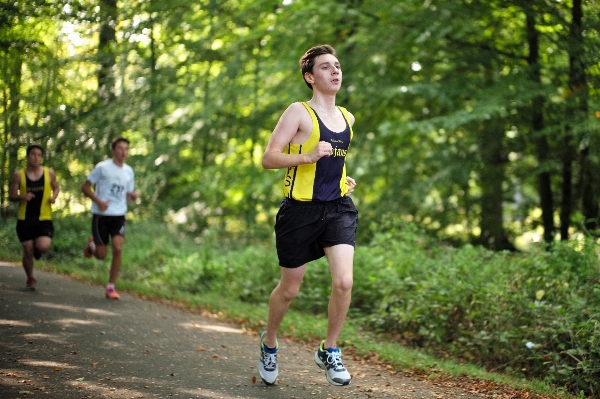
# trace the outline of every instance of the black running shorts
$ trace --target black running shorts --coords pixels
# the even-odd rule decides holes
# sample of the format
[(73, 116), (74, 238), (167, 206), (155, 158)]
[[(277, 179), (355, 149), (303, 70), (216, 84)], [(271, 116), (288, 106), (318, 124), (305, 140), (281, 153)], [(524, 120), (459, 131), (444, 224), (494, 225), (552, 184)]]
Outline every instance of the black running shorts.
[(125, 234), (126, 221), (125, 216), (103, 216), (94, 214), (92, 220), (92, 235), (94, 239), (94, 243), (97, 245), (104, 246), (108, 245), (110, 237), (116, 236), (117, 235), (124, 236)]
[(45, 220), (41, 221), (35, 220), (18, 220), (16, 225), (16, 229), (17, 235), (20, 241), (23, 242), (35, 239), (42, 236), (46, 236), (52, 238), (54, 234), (54, 228), (52, 220)]
[(277, 252), (280, 266), (288, 268), (295, 268), (322, 257), (325, 255), (323, 248), (343, 244), (355, 246), (355, 235), (358, 223), (358, 212), (351, 198), (347, 196), (337, 200), (326, 202), (304, 201), (298, 201), (286, 198), (282, 202), (276, 218), (275, 228)]

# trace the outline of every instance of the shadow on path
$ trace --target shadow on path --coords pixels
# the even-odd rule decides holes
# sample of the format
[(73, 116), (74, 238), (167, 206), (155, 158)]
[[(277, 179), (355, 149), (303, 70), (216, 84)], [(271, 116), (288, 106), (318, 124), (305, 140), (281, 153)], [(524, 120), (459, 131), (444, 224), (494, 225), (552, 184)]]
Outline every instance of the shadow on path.
[(328, 384), (322, 371), (314, 364), (312, 351), (300, 344), (289, 341), (280, 342), (280, 379), (275, 386), (267, 386), (261, 381), (256, 369), (258, 353), (258, 335), (192, 312), (141, 299), (123, 292), (119, 301), (105, 300), (103, 287), (90, 285), (62, 276), (36, 270), (37, 292), (25, 291), (25, 275), (21, 267), (0, 262), (0, 398), (45, 398), (69, 399), (105, 398), (272, 398), (467, 398), (476, 396), (393, 375), (350, 360), (344, 361), (353, 377), (351, 385), (346, 387), (334, 387)]

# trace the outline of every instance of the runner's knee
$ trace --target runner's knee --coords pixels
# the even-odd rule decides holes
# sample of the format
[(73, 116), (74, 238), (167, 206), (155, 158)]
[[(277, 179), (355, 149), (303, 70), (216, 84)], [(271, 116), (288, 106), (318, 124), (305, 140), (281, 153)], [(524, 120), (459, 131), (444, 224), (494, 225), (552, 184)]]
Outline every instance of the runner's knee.
[(300, 285), (293, 284), (289, 284), (285, 285), (280, 284), (276, 289), (276, 293), (280, 295), (284, 301), (290, 301), (294, 299), (297, 295), (299, 291), (300, 287)]
[(343, 293), (351, 291), (353, 286), (353, 277), (351, 276), (341, 276), (332, 280), (332, 289)]

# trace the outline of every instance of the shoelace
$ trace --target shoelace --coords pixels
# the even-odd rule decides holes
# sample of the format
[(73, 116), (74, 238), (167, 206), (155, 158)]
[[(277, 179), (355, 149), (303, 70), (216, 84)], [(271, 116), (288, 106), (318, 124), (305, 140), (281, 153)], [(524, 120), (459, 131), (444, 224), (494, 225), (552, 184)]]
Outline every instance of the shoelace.
[(338, 350), (334, 352), (328, 352), (327, 363), (331, 365), (334, 369), (336, 371), (340, 371), (345, 370), (345, 368), (342, 362), (341, 358), (341, 354)]
[(263, 352), (263, 363), (266, 370), (274, 370), (276, 366), (276, 354), (272, 354), (265, 352)]

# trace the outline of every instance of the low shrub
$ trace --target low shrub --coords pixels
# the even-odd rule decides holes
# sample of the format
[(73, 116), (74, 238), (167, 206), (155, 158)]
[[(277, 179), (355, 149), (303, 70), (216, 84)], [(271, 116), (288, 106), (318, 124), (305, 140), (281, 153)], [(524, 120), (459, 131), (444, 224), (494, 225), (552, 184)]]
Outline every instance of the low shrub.
[[(597, 244), (591, 240), (555, 243), (551, 248), (533, 247), (529, 253), (492, 252), (479, 247), (467, 246), (456, 248), (433, 241), (410, 224), (391, 226), (374, 237), (370, 245), (359, 245), (355, 252), (354, 285), (350, 319), (365, 328), (381, 334), (403, 345), (420, 348), (433, 355), (479, 365), (491, 370), (533, 379), (539, 379), (577, 394), (600, 398), (600, 268)], [(238, 246), (236, 242), (222, 241), (209, 233), (199, 239), (192, 240), (155, 221), (130, 221), (128, 225), (120, 282), (134, 284), (142, 292), (205, 294), (210, 293), (224, 299), (265, 305), (280, 274), (273, 242)], [(80, 254), (89, 234), (89, 218), (82, 216), (55, 219), (57, 233), (49, 257), (49, 267), (86, 276), (95, 281), (105, 281), (109, 272), (106, 262), (86, 259)], [(324, 258), (309, 264), (299, 295), (291, 305), (295, 310), (326, 315), (330, 286), (329, 270)], [(10, 222), (0, 225), (0, 259), (19, 260), (21, 250), (14, 229), (14, 223)]]

